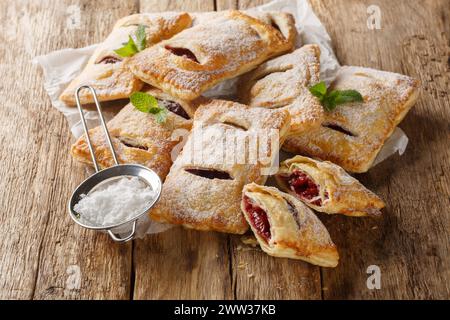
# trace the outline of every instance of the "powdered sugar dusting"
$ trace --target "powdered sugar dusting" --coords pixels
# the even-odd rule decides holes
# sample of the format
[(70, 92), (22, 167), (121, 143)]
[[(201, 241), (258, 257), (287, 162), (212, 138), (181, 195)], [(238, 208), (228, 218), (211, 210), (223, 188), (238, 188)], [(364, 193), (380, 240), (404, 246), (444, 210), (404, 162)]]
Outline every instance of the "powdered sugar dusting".
[(338, 106), (333, 112), (326, 112), (325, 123), (335, 125), (350, 131), (353, 135), (348, 135), (327, 127), (320, 127), (288, 139), (284, 147), (289, 151), (307, 155), (334, 162), (351, 172), (365, 172), (370, 168), (376, 156), (387, 139), (412, 106), (417, 96), (418, 82), (411, 78), (403, 75), (366, 68), (358, 67), (342, 67), (332, 87), (340, 90), (353, 89), (361, 92), (365, 102), (350, 103)]
[(91, 226), (110, 226), (119, 223), (125, 222), (137, 216), (143, 212), (154, 199), (156, 195), (152, 188), (136, 177), (122, 177), (95, 189), (87, 195), (82, 195), (82, 199), (74, 206), (74, 210), (80, 215), (80, 221), (84, 224)]
[[(142, 52), (131, 59), (131, 70), (144, 81), (183, 98), (192, 99), (218, 82), (241, 74), (270, 57), (288, 50), (292, 47), (293, 43), (283, 40), (282, 36), (273, 28), (240, 12), (230, 11), (207, 20), (207, 22), (198, 24), (178, 34), (172, 38)], [(174, 54), (165, 48), (168, 46), (191, 51), (199, 63), (194, 62)], [(187, 90), (190, 96), (183, 96)]]
[(308, 88), (319, 81), (320, 68), (319, 64), (320, 54), (318, 45), (307, 45), (289, 54), (280, 56), (261, 65), (253, 71), (242, 77), (240, 84), (240, 101), (251, 106), (270, 108), (280, 108), (287, 109), (290, 113), (292, 117), (291, 128), (291, 133), (300, 133), (320, 124), (324, 116), (324, 112), (319, 100), (309, 92)]

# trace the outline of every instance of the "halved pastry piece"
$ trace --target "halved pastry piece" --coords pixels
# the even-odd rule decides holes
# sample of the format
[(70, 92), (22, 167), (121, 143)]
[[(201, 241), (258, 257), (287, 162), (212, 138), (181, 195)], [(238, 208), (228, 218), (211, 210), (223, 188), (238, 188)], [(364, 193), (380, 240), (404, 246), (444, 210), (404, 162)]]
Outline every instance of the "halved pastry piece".
[(175, 161), (164, 183), (160, 200), (150, 212), (150, 217), (154, 220), (176, 224), (195, 229), (240, 234), (247, 232), (248, 226), (240, 210), (240, 202), (242, 189), (245, 184), (252, 182), (264, 183), (269, 173), (266, 169), (272, 166), (279, 151), (279, 141), (283, 139), (289, 128), (289, 114), (285, 111), (275, 111), (253, 108), (228, 101), (212, 100), (201, 105), (195, 114), (193, 128), (180, 155)]
[[(278, 29), (257, 19), (235, 10), (231, 10), (216, 14), (181, 32), (172, 38), (162, 42), (137, 54), (130, 59), (130, 67), (132, 72), (143, 81), (175, 96), (188, 100), (196, 98), (203, 92), (221, 81), (238, 76), (254, 68), (263, 61), (292, 49), (294, 45), (293, 37), (286, 39)], [(290, 20), (285, 24), (291, 24)], [(292, 31), (286, 31), (287, 35)]]
[(319, 161), (309, 158), (301, 156), (297, 156), (281, 163), (279, 171), (275, 177), (279, 186), (284, 190), (302, 201), (307, 205), (317, 211), (332, 214), (341, 214), (349, 216), (360, 216), (377, 215), (381, 214), (380, 210), (385, 206), (384, 202), (377, 196), (366, 188), (358, 181), (347, 173), (340, 167), (328, 161)]
[[(114, 50), (119, 49), (122, 45), (128, 41), (129, 37), (134, 34), (139, 25), (145, 25), (147, 47), (170, 37), (191, 25), (191, 19), (188, 13), (172, 13), (153, 14), (137, 14), (125, 17), (119, 20), (114, 27), (111, 33), (104, 42), (99, 45), (83, 70), (69, 85), (63, 92), (59, 99), (69, 105), (76, 105), (74, 94), (76, 89), (81, 85), (90, 85), (95, 89), (99, 101), (110, 101), (129, 97), (132, 92), (140, 90), (143, 86), (143, 82), (134, 76), (128, 68), (128, 58), (123, 58), (117, 54)], [(80, 95), (81, 103), (93, 103), (93, 98), (90, 90), (81, 90)]]
[[(158, 102), (169, 111), (165, 122), (161, 124), (157, 123), (153, 115), (139, 111), (130, 103), (123, 108), (107, 125), (118, 159), (120, 163), (134, 163), (143, 165), (153, 170), (164, 180), (172, 164), (171, 154), (174, 147), (178, 144), (181, 137), (173, 135), (174, 130), (179, 129), (190, 130), (192, 125), (191, 117), (193, 116), (195, 107), (194, 102), (189, 103), (169, 96), (157, 89), (151, 89), (146, 92), (157, 98)], [(97, 161), (102, 169), (115, 164), (102, 128), (102, 126), (89, 130), (91, 140)], [(85, 135), (82, 135), (71, 148), (71, 155), (77, 160), (85, 163), (93, 164)]]
[(253, 183), (245, 186), (242, 194), (241, 209), (260, 245), (262, 250), (271, 256), (298, 259), (324, 267), (337, 267), (339, 256), (336, 247), (332, 241), (326, 228), (310, 209), (294, 197), (275, 188), (263, 186)]
[(283, 148), (287, 151), (331, 161), (343, 167), (346, 171), (359, 173), (366, 172), (371, 166), (384, 143), (417, 100), (419, 90), (419, 82), (407, 76), (360, 67), (342, 67), (339, 72), (335, 81), (332, 85), (332, 89), (344, 90), (349, 89), (359, 90), (365, 101), (340, 105), (331, 112), (326, 112), (324, 120), (321, 125), (315, 129), (288, 138)]
[(320, 49), (318, 45), (306, 45), (291, 53), (275, 58), (264, 63), (252, 71), (244, 75), (240, 80), (239, 89), (240, 101), (248, 105), (256, 107), (284, 109), (288, 110), (292, 116), (290, 134), (298, 134), (316, 127), (320, 126), (324, 119), (324, 110), (319, 100), (309, 92), (309, 87), (319, 82), (320, 72)]

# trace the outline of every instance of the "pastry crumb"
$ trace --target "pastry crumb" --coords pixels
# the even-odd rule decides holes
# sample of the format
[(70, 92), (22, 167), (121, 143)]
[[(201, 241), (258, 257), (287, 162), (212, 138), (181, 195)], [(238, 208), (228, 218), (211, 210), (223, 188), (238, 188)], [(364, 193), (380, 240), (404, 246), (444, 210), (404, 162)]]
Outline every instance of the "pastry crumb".
[(252, 246), (253, 247), (257, 247), (259, 244), (256, 238), (252, 235), (245, 235), (240, 238), (240, 239), (243, 244)]

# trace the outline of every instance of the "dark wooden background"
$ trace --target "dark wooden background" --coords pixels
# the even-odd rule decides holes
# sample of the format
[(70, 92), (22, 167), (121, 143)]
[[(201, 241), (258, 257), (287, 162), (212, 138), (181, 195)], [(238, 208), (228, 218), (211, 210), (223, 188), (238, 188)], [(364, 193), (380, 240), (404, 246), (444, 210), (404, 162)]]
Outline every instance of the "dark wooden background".
[[(323, 269), (298, 261), (271, 258), (259, 250), (243, 246), (237, 236), (189, 231), (178, 228), (123, 245), (114, 244), (106, 235), (84, 230), (71, 222), (66, 210), (66, 203), (74, 187), (86, 177), (85, 169), (68, 155), (72, 138), (64, 116), (52, 108), (43, 87), (43, 76), (39, 67), (31, 63), (32, 57), (67, 47), (82, 47), (105, 39), (118, 18), (134, 13), (173, 10), (202, 11), (252, 7), (265, 1), (230, 1), (220, 0), (162, 1), (156, 0), (110, 1), (67, 0), (23, 1), (4, 0), (0, 2), (0, 121), (0, 191), (0, 297), (10, 299), (78, 299), (82, 298), (149, 299), (183, 298), (200, 299), (399, 299), (450, 298), (449, 240), (450, 210), (450, 133), (449, 75), (450, 0), (339, 0), (311, 0), (314, 9), (329, 31), (338, 57), (342, 64), (359, 65), (403, 73), (419, 78), (424, 85), (420, 101), (400, 125), (411, 140), (404, 156), (395, 156), (372, 169), (369, 173), (359, 176), (363, 183), (387, 200), (387, 208), (382, 219), (354, 219), (343, 217), (326, 217), (325, 222), (342, 255), (337, 269)], [(369, 30), (366, 25), (367, 6), (377, 4), (382, 12), (381, 30)], [(381, 290), (369, 290), (366, 285), (368, 265), (378, 265), (381, 270)], [(81, 23), (78, 29), (67, 28), (70, 5), (78, 5), (81, 11)]]

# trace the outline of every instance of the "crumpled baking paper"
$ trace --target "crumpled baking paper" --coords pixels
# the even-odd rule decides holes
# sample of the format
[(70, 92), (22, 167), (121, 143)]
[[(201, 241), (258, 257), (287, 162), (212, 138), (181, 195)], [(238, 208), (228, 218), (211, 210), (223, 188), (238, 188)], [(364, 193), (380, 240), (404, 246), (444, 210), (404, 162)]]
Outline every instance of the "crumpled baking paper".
[[(81, 71), (97, 46), (95, 44), (90, 46), (78, 49), (70, 48), (52, 52), (46, 55), (36, 57), (33, 62), (41, 66), (44, 74), (44, 86), (54, 107), (65, 115), (75, 139), (83, 134), (83, 130), (77, 109), (66, 105), (57, 99), (72, 79)], [(332, 49), (331, 39), (325, 28), (315, 14), (307, 0), (292, 1), (288, 0), (275, 0), (269, 3), (247, 10), (250, 12), (281, 11), (290, 13), (294, 15), (299, 36), (296, 42), (297, 47), (307, 44), (315, 43), (321, 47), (321, 79), (328, 84), (332, 82), (339, 69), (340, 65)], [(403, 154), (408, 144), (408, 138), (401, 129), (397, 128), (379, 153), (374, 163), (376, 165), (395, 153)], [(235, 93), (236, 79), (231, 79), (220, 84), (206, 92), (205, 95), (211, 97), (232, 97)], [(172, 226), (151, 222), (146, 216), (138, 226), (138, 236), (142, 236), (146, 233), (158, 233), (166, 230)], [(98, 117), (95, 111), (87, 111), (85, 116), (89, 127), (96, 126)], [(109, 119), (114, 115), (114, 111), (104, 108), (105, 118)]]

